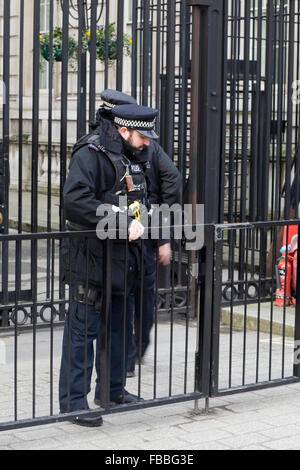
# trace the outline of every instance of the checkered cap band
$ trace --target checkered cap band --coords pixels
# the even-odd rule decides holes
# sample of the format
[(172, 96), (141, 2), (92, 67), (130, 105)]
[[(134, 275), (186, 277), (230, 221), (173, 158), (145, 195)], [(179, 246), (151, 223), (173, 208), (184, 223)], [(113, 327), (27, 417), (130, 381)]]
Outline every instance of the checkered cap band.
[(154, 124), (155, 126), (156, 119), (153, 120), (155, 121), (147, 121), (131, 120), (127, 120), (122, 118), (116, 117), (115, 118), (115, 123), (123, 127), (138, 129), (147, 129), (151, 130), (154, 129)]
[(107, 101), (103, 101), (104, 108), (105, 107), (109, 109), (113, 109), (116, 105), (108, 102)]

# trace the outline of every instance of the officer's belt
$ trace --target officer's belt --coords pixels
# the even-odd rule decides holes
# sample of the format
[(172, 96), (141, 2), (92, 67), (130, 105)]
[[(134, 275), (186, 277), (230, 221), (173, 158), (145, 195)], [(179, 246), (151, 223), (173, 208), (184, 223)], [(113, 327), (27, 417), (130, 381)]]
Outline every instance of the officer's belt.
[(87, 290), (83, 285), (77, 285), (76, 288), (75, 292), (73, 295), (73, 300), (77, 302), (85, 305), (94, 306), (96, 311), (101, 311), (102, 309), (102, 292), (98, 289), (93, 288), (88, 286)]
[(73, 222), (67, 221), (66, 225), (69, 230), (74, 231), (89, 231), (93, 230), (93, 228), (80, 225)]

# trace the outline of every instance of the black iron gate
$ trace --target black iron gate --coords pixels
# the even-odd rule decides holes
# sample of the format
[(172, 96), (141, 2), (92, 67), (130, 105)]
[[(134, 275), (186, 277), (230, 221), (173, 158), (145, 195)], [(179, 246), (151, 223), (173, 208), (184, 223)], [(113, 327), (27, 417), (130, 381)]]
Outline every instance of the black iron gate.
[[(53, 398), (55, 371), (53, 367), (54, 332), (64, 319), (69, 296), (60, 278), (60, 248), (65, 222), (62, 194), (72, 147), (78, 138), (88, 132), (88, 122), (94, 119), (101, 91), (108, 87), (122, 90), (137, 98), (139, 103), (159, 108), (160, 143), (177, 165), (183, 176), (184, 202), (205, 204), (205, 241), (202, 250), (187, 253), (182, 244), (176, 245), (171, 269), (161, 273), (157, 293), (157, 315), (167, 315), (170, 329), (168, 393), (160, 395), (156, 391), (144, 406), (205, 397), (298, 380), (298, 368), (289, 355), (299, 335), (298, 329), (299, 289), (294, 292), (296, 308), (286, 305), (280, 310), (274, 305), (276, 286), (275, 267), (283, 241), (283, 227), (298, 223), (299, 181), (299, 55), (300, 1), (273, 0), (118, 0), (113, 4), (107, 0), (80, 0), (75, 4), (66, 0), (34, 0), (32, 11), (23, 0), (14, 3), (4, 0), (0, 16), (3, 23), (3, 69), (1, 75), (4, 84), (2, 125), (3, 133), (3, 198), (0, 202), (3, 216), (1, 247), (2, 273), (0, 293), (1, 334), (13, 334), (14, 341), (14, 423), (6, 424), (4, 428), (43, 422), (56, 420)], [(23, 418), (18, 411), (18, 336), (24, 330), (33, 332), (32, 417)], [(48, 418), (39, 419), (37, 409), (37, 331), (50, 331), (50, 413)], [(176, 321), (185, 323), (185, 357), (182, 388), (174, 394), (173, 334)], [(192, 362), (193, 387), (188, 391), (188, 352), (190, 320), (197, 326), (193, 346), (197, 356)], [(248, 345), (255, 346), (256, 355), (248, 366)], [(12, 16), (19, 26), (17, 35), (11, 28)], [(226, 370), (226, 377), (219, 377), (220, 369)], [(155, 355), (154, 370), (159, 365)], [(295, 322), (286, 322), (292, 315)]]
[[(191, 10), (186, 1), (118, 1), (113, 7), (108, 0), (80, 1), (76, 3), (67, 1), (39, 0), (33, 2), (32, 9), (21, 0), (12, 6), (8, 1), (3, 2), (2, 18), (4, 43), (2, 76), (5, 87), (3, 114), (3, 189), (2, 212), (3, 216), (2, 233), (8, 233), (9, 228), (17, 231), (46, 232), (64, 229), (65, 223), (62, 195), (72, 147), (79, 137), (87, 133), (88, 123), (94, 121), (102, 90), (109, 87), (125, 91), (135, 97), (140, 104), (156, 107), (160, 110), (158, 127), (160, 131), (160, 143), (175, 162), (183, 175), (183, 185), (187, 179), (189, 143), (190, 23)], [(8, 281), (9, 255), (6, 244), (1, 252), (2, 274), (0, 296), (4, 305), (14, 299), (14, 291), (10, 289)], [(31, 266), (32, 284), (26, 291), (20, 285), (19, 300), (29, 300), (35, 288), (33, 279), (37, 268), (37, 253), (35, 243), (31, 243)], [(1, 327), (8, 327), (11, 322), (11, 311), (1, 309)], [(160, 275), (161, 287), (170, 287), (170, 272), (163, 269)], [(19, 28), (17, 42), (10, 26), (12, 14), (18, 19)], [(49, 242), (45, 262), (48, 279), (51, 266)], [(159, 294), (161, 307), (169, 308), (166, 296), (163, 291)], [(176, 268), (176, 277), (180, 282), (182, 275), (180, 262)], [(11, 55), (12, 42), (16, 50), (15, 55)], [(64, 318), (64, 310), (60, 311), (60, 320)], [(30, 23), (29, 18), (34, 18), (34, 24)], [(47, 290), (49, 296), (50, 286), (48, 281)]]

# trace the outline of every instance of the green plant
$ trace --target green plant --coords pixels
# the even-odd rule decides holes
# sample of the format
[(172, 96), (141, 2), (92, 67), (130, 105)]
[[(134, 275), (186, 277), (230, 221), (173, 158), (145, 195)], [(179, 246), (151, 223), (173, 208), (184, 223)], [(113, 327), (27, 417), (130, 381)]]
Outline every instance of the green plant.
[[(62, 49), (63, 35), (62, 28), (58, 27), (55, 27), (53, 33), (53, 55), (52, 53), (53, 60), (58, 62), (62, 61)], [(40, 51), (43, 58), (47, 61), (49, 61), (50, 55), (50, 32), (40, 33)], [(77, 48), (77, 44), (74, 38), (70, 36), (68, 43), (68, 58), (73, 60), (76, 55)]]
[[(100, 61), (105, 62), (106, 56), (106, 35), (108, 38), (108, 48), (107, 46), (108, 53), (107, 58), (110, 64), (117, 59), (117, 35), (115, 29), (115, 23), (111, 23), (108, 30), (108, 34), (106, 34), (106, 30), (104, 26), (96, 26), (96, 56)], [(130, 55), (131, 51), (131, 47), (132, 41), (128, 34), (123, 34), (123, 45), (124, 55)], [(87, 30), (84, 34), (83, 39), (83, 50), (90, 50), (91, 36), (91, 31)]]

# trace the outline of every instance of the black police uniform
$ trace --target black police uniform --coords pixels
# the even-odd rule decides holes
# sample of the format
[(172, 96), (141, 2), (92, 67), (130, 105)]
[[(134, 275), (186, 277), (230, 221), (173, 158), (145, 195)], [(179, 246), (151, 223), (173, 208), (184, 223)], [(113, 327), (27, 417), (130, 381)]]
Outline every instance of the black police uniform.
[[(129, 373), (134, 374), (137, 346), (139, 343), (139, 332), (142, 331), (142, 356), (144, 355), (150, 341), (150, 335), (153, 323), (155, 296), (156, 264), (155, 257), (157, 244), (150, 241), (145, 241), (144, 258), (144, 270), (142, 327), (140, 330), (140, 300), (138, 296), (139, 288), (135, 299), (132, 295), (129, 299), (129, 304), (128, 317), (133, 318), (135, 310), (135, 330), (137, 333), (137, 339), (133, 335), (129, 341), (128, 359), (128, 369)], [(148, 177), (151, 183), (151, 190), (149, 196), (149, 204), (165, 204), (172, 205), (181, 201), (181, 176), (177, 169), (169, 157), (163, 150), (156, 141), (152, 139), (150, 145), (142, 155), (136, 156), (137, 159), (142, 159), (144, 164), (148, 161), (150, 162), (150, 167), (147, 171)], [(117, 105), (136, 104), (136, 100), (128, 95), (118, 91), (108, 89), (101, 92), (101, 97), (103, 104), (99, 109), (96, 116), (96, 121), (90, 125), (91, 129), (91, 133), (81, 139), (75, 146), (74, 151), (79, 148), (93, 142), (99, 142), (105, 147), (110, 144), (111, 139), (110, 135), (116, 131), (113, 124), (114, 116), (112, 112)], [(99, 377), (97, 377), (95, 399), (98, 404), (100, 394), (100, 390)], [(96, 346), (97, 354), (100, 349)], [(96, 364), (99, 362), (97, 357)], [(127, 108), (124, 113), (127, 114)], [(166, 242), (160, 242), (161, 245)], [(143, 132), (144, 129), (139, 129)]]
[[(136, 294), (129, 298), (129, 309), (127, 313), (134, 323), (136, 335), (133, 335), (129, 341), (128, 356), (128, 374), (134, 375), (137, 350), (140, 340), (142, 345), (141, 354), (143, 357), (150, 342), (150, 335), (153, 324), (155, 297), (156, 265), (155, 255), (156, 256), (157, 243), (150, 240), (146, 240), (144, 246), (144, 261), (143, 298), (142, 315), (140, 311), (140, 288), (135, 290)], [(134, 156), (138, 160), (149, 161), (149, 168), (147, 174), (150, 184), (149, 204), (167, 204), (171, 206), (175, 203), (181, 203), (181, 191), (182, 183), (180, 174), (168, 155), (163, 150), (159, 144), (153, 139), (157, 138), (156, 134), (141, 126), (138, 130), (135, 122), (133, 127), (141, 133), (152, 139), (150, 145), (142, 154)], [(111, 90), (107, 90), (102, 93), (101, 98), (105, 101), (105, 105), (97, 112), (98, 130), (108, 127), (117, 112), (119, 119), (117, 122), (120, 126), (126, 124), (130, 129), (130, 116), (134, 120), (134, 107), (128, 106), (120, 108), (116, 108), (116, 102), (119, 100), (123, 102), (133, 100), (128, 95), (120, 94)], [(97, 377), (96, 384), (95, 400), (98, 405), (100, 392), (99, 381)], [(169, 241), (160, 241), (158, 245), (162, 245)], [(142, 325), (139, 324), (142, 316)], [(139, 335), (141, 331), (141, 340)], [(122, 121), (122, 116), (125, 117)]]
[[(150, 164), (147, 176), (149, 177), (151, 189), (149, 199), (149, 204), (166, 204), (171, 206), (175, 203), (181, 203), (181, 191), (182, 187), (181, 176), (177, 169), (169, 157), (154, 139), (158, 138), (154, 131), (150, 129), (143, 123), (139, 126), (134, 119), (134, 107), (128, 105), (112, 109), (112, 115), (115, 116), (114, 122), (118, 125), (133, 128), (143, 135), (151, 139), (150, 145), (147, 149), (145, 155), (149, 160)], [(141, 308), (140, 297), (141, 289), (136, 289), (135, 296), (130, 298), (130, 306), (128, 314), (133, 318), (133, 310), (135, 313), (134, 317), (135, 331), (135, 335), (131, 337), (131, 341), (129, 345), (128, 360), (128, 372), (130, 376), (134, 375), (135, 365), (138, 348), (141, 342), (141, 357), (143, 357), (150, 343), (150, 335), (153, 324), (154, 317), (155, 295), (156, 267), (156, 254), (157, 244), (150, 240), (145, 240), (144, 261), (143, 298), (141, 313)], [(161, 246), (169, 242), (166, 240), (161, 240), (157, 243)], [(131, 119), (135, 122), (132, 126)]]
[[(101, 319), (96, 302), (88, 306), (87, 365), (87, 376), (85, 385), (85, 331), (86, 305), (79, 296), (85, 291), (85, 279), (87, 279), (91, 292), (100, 292), (103, 285), (103, 246), (100, 240), (91, 241), (89, 248), (88, 272), (86, 272), (86, 253), (82, 242), (75, 240), (65, 240), (62, 250), (63, 270), (66, 283), (71, 278), (75, 289), (72, 289), (73, 300), (67, 315), (65, 326), (59, 388), (60, 406), (61, 412), (73, 411), (83, 409), (87, 406), (84, 395), (85, 390), (89, 393), (93, 362), (93, 342), (98, 336)], [(128, 159), (131, 155), (115, 127), (111, 125), (102, 127), (98, 139), (78, 149), (71, 160), (70, 169), (64, 190), (64, 201), (66, 217), (70, 223), (69, 229), (95, 228), (100, 219), (96, 214), (97, 209), (102, 203), (118, 205), (118, 198), (114, 192), (122, 186), (116, 175), (123, 162), (128, 172)], [(119, 403), (123, 397), (126, 369), (122, 372), (123, 334), (122, 328), (123, 322), (124, 286), (125, 242), (119, 241), (114, 244), (112, 264), (112, 297), (111, 378), (110, 397), (112, 401)], [(138, 244), (129, 244), (127, 283), (127, 301), (130, 293), (134, 290), (140, 256)], [(139, 195), (135, 194), (135, 198), (146, 192), (146, 184), (141, 184), (142, 172), (132, 176), (135, 184), (138, 188)], [(140, 118), (146, 120), (149, 116), (153, 118), (153, 110), (146, 108), (136, 107), (136, 112), (141, 113)], [(126, 315), (125, 355), (131, 326), (129, 316)], [(70, 368), (70, 376), (68, 379), (69, 361), (69, 352), (71, 361)], [(68, 339), (70, 335), (71, 349), (68, 352)], [(73, 261), (69, 267), (69, 258)], [(135, 168), (140, 164), (135, 162)], [(68, 407), (69, 392), (70, 402)], [(105, 141), (105, 147), (101, 144)], [(115, 215), (112, 210), (111, 216)]]

